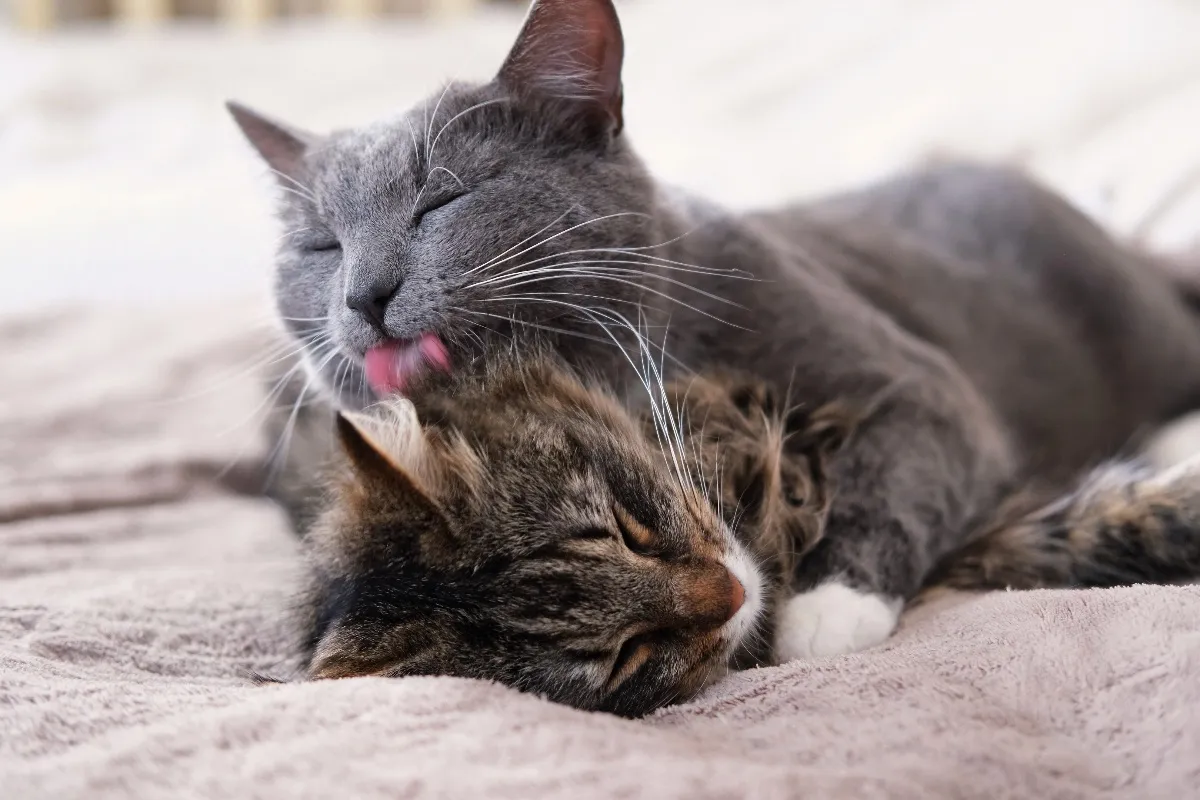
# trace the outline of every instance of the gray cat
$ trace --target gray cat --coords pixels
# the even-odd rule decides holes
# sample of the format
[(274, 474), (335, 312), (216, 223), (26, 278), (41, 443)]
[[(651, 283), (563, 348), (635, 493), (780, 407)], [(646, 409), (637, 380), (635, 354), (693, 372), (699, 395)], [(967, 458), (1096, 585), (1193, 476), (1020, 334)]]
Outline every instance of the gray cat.
[(1200, 326), (1162, 260), (1115, 241), (1063, 200), (1013, 171), (965, 164), (940, 164), (849, 194), (806, 205), (737, 215), (658, 185), (633, 151), (622, 122), (622, 34), (611, 0), (543, 0), (535, 4), (497, 77), (483, 85), (453, 83), (394, 121), (323, 136), (307, 134), (231, 104), (237, 123), (280, 179), (285, 237), (275, 278), (278, 310), (324, 397), (341, 409), (360, 409), (432, 370), (472, 370), (498, 348), (518, 347), (536, 334), (574, 365), (622, 386), (630, 372), (609, 338), (626, 318), (659, 332), (673, 372), (737, 366), (813, 408), (834, 401), (875, 404), (872, 418), (830, 468), (836, 486), (822, 537), (791, 576), (796, 594), (779, 613), (779, 659), (861, 650), (890, 635), (903, 601), (916, 593), (935, 562), (957, 546), (1010, 488), (1030, 483), (1063, 488), (1084, 468), (1117, 452), (1138, 434), (1200, 401)]

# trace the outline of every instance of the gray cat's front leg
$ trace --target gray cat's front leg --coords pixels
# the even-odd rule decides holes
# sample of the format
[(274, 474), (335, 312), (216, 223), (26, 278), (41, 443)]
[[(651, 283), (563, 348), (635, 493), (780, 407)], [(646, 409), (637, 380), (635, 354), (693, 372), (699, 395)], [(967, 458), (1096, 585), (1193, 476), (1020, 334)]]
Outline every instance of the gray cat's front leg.
[(1008, 445), (992, 415), (966, 383), (951, 375), (946, 379), (918, 382), (918, 388), (903, 387), (884, 400), (862, 424), (832, 465), (833, 498), (822, 539), (799, 563), (793, 575), (793, 595), (779, 611), (774, 653), (778, 661), (855, 652), (881, 643), (893, 631), (905, 602), (916, 594), (938, 558), (962, 544), (972, 519), (992, 507), (1012, 470)]

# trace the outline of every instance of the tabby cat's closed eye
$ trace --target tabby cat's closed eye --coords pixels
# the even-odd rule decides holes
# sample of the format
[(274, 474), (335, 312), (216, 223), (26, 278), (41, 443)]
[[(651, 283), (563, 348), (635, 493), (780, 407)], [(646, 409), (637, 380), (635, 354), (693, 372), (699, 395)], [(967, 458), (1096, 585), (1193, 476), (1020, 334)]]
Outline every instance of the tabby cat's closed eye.
[(632, 675), (653, 656), (655, 643), (655, 635), (652, 631), (632, 636), (625, 640), (619, 649), (611, 671), (608, 686), (613, 688)]
[(617, 528), (625, 545), (630, 551), (642, 556), (654, 556), (654, 537), (651, 531), (636, 520), (619, 505), (614, 507), (614, 512)]
[(575, 534), (575, 538), (585, 540), (603, 540), (613, 538), (613, 532), (603, 527), (595, 526), (589, 526), (579, 529)]

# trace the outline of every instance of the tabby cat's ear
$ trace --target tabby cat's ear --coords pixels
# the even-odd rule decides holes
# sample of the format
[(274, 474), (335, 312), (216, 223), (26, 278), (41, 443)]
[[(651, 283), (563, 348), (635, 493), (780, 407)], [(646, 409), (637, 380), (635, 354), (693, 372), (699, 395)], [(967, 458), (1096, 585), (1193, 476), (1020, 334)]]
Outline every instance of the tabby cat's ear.
[(614, 136), (623, 126), (621, 72), (623, 57), (623, 38), (616, 11), (611, 0), (535, 0), (527, 16), (523, 27), (498, 76), (500, 82), (519, 91), (568, 101), (579, 105), (584, 110), (602, 115), (611, 125)]
[(227, 101), (226, 106), (232, 117), (248, 140), (270, 167), (288, 178), (297, 180), (302, 170), (304, 156), (312, 145), (316, 143), (318, 137), (269, 118), (234, 101)]
[(308, 677), (313, 680), (335, 679), (368, 676), (396, 676), (427, 671), (428, 663), (435, 648), (426, 632), (409, 626), (366, 622), (358, 624), (340, 624), (330, 629), (316, 645), (308, 669)]
[[(430, 457), (424, 433), (410, 403), (402, 401), (391, 408), (393, 414), (385, 421), (365, 414), (337, 413), (337, 432), (341, 445), (365, 489), (364, 496), (374, 496), (375, 513), (385, 513), (393, 520), (403, 520), (402, 529), (411, 531), (416, 539), (417, 548), (422, 557), (432, 562), (444, 563), (454, 559), (460, 549), (451, 524), (435, 497), (437, 471), (427, 461)], [(376, 560), (388, 560), (392, 555), (382, 552), (376, 554)], [(382, 544), (385, 550), (396, 543), (390, 539)]]
[(339, 441), (355, 470), (362, 476), (393, 480), (402, 479), (416, 484), (423, 467), (427, 452), (425, 437), (412, 405), (402, 400), (394, 406), (386, 420), (359, 413), (339, 412), (336, 421)]

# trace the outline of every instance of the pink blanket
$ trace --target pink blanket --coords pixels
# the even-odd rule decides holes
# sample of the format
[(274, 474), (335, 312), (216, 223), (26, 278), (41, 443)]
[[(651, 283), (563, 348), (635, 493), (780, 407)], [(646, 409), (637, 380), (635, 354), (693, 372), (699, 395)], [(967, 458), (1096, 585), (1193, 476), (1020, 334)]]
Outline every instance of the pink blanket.
[(255, 408), (263, 396), (251, 368), (270, 357), (248, 306), (157, 316), (67, 315), (0, 321), (0, 671), (0, 795), (6, 798), (255, 797), (442, 798), (640, 797), (651, 798), (1175, 798), (1200, 796), (1200, 587), (1159, 587), (944, 598), (909, 615), (892, 641), (867, 653), (736, 674), (696, 701), (638, 722), (579, 712), (493, 685), (450, 679), (366, 679), (257, 687), (243, 677), (248, 668), (270, 672), (289, 658), (283, 614), (295, 568), (295, 548), (279, 513), (263, 501), (245, 495), (268, 448), (256, 432)]

